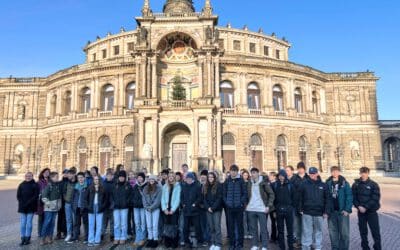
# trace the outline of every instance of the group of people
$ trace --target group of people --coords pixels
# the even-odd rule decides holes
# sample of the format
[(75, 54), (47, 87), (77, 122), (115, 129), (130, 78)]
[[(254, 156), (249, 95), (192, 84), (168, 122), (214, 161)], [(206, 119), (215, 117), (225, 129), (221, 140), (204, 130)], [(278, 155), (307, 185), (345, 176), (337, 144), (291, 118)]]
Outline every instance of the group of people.
[[(137, 173), (124, 171), (124, 165), (118, 165), (116, 169), (107, 169), (104, 176), (100, 175), (96, 166), (85, 172), (78, 172), (74, 167), (64, 171), (61, 181), (57, 172), (52, 172), (46, 168), (41, 171), (38, 182), (34, 182), (32, 172), (25, 173), (25, 179), (19, 186), (17, 191), (18, 209), (21, 225), (21, 245), (30, 245), (33, 215), (38, 214), (38, 232), (41, 245), (52, 244), (55, 229), (57, 238), (71, 244), (80, 240), (89, 246), (99, 246), (107, 234), (114, 245), (124, 244), (131, 238), (135, 247), (156, 248), (162, 242), (166, 248), (209, 246), (210, 250), (218, 250), (223, 248), (221, 221), (224, 214), (229, 242), (229, 250), (244, 249), (244, 239), (249, 239), (251, 250), (266, 250), (271, 242), (278, 244), (280, 249), (321, 249), (324, 218), (327, 218), (331, 247), (335, 250), (349, 249), (350, 229), (349, 218), (353, 205), (357, 210), (362, 250), (369, 250), (368, 235), (368, 225), (374, 238), (374, 250), (381, 249), (379, 222), (377, 211), (380, 207), (380, 192), (378, 184), (369, 178), (369, 169), (365, 167), (360, 168), (360, 176), (351, 187), (336, 166), (331, 167), (331, 176), (323, 183), (316, 167), (309, 167), (307, 175), (305, 163), (299, 162), (296, 175), (292, 166), (288, 166), (277, 173), (272, 172), (268, 175), (253, 166), (249, 171), (234, 165), (223, 175), (203, 169), (198, 177), (195, 172), (190, 172), (187, 164), (182, 165), (182, 172), (175, 172), (165, 169), (158, 176), (148, 175), (146, 170)], [(271, 223), (269, 231), (267, 222), (270, 217)]]

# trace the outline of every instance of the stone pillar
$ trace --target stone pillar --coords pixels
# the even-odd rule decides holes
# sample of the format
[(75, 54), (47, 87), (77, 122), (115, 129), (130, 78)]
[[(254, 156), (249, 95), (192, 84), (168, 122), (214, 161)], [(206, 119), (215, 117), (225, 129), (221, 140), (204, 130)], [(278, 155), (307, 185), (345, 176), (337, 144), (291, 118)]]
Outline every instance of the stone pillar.
[(72, 101), (72, 105), (71, 109), (72, 113), (74, 113), (78, 112), (78, 103), (80, 96), (78, 90), (77, 82), (74, 82), (72, 86), (72, 99), (73, 97)]
[(125, 100), (124, 96), (125, 90), (124, 82), (124, 78), (123, 74), (119, 74), (118, 77), (118, 102), (117, 113), (121, 115), (123, 111), (123, 107), (125, 106)]
[(153, 157), (152, 155), (153, 161), (153, 170), (158, 173), (160, 171), (159, 166), (159, 141), (158, 130), (158, 126), (159, 120), (157, 116), (153, 116), (152, 118), (153, 122), (152, 134), (152, 138), (153, 142), (152, 141), (153, 147)]
[(198, 127), (199, 121), (199, 117), (195, 116), (193, 118), (193, 124), (194, 124), (193, 128), (193, 132), (192, 137), (193, 143), (192, 162), (192, 170), (196, 172), (198, 171), (198, 163), (199, 141), (199, 137), (198, 133), (199, 129)]
[(152, 78), (151, 76), (152, 82), (151, 84), (152, 88), (152, 97), (153, 99), (157, 99), (158, 97), (158, 90), (157, 67), (157, 56), (154, 56), (151, 61), (152, 71), (151, 69), (152, 74)]
[(136, 99), (136, 98), (140, 97), (141, 86), (140, 83), (140, 59), (136, 58), (135, 63), (135, 73), (136, 81), (135, 79), (136, 84), (135, 97), (135, 101)]
[(211, 63), (212, 65), (211, 57), (210, 53), (207, 53), (206, 59), (207, 75), (207, 94), (208, 96), (212, 96), (213, 95), (212, 90), (212, 82), (211, 84), (212, 79), (211, 78), (212, 74), (211, 73), (212, 67)]
[(199, 54), (198, 61), (199, 77), (199, 97), (202, 98), (203, 96), (203, 89), (205, 85), (205, 82), (203, 82), (204, 78), (203, 80), (203, 57), (200, 55)]
[(220, 90), (219, 86), (220, 82), (220, 70), (219, 57), (218, 55), (215, 59), (214, 64), (214, 70), (215, 74), (214, 83), (215, 93), (215, 97), (219, 97), (220, 93), (219, 94)]
[(146, 97), (146, 91), (147, 93), (146, 84), (146, 58), (144, 57), (142, 57), (141, 64), (141, 78), (140, 82), (141, 88), (141, 95), (142, 97)]
[(63, 97), (62, 93), (61, 88), (58, 88), (57, 91), (57, 95), (58, 99), (57, 97), (56, 110), (56, 115), (61, 115), (62, 111), (62, 103), (64, 98)]

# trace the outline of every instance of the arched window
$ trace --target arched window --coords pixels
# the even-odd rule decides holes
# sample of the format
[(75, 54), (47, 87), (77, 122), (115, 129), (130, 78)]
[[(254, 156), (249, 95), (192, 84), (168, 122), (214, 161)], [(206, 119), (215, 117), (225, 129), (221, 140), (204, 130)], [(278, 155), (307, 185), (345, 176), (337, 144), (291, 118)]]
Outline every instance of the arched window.
[(132, 110), (134, 108), (134, 104), (135, 92), (136, 86), (135, 82), (132, 82), (128, 84), (126, 88), (126, 109), (128, 110)]
[(56, 116), (57, 108), (57, 95), (53, 95), (51, 98), (50, 103), (50, 114), (51, 118), (54, 118)]
[(284, 135), (279, 135), (277, 138), (276, 148), (277, 158), (277, 162), (278, 170), (282, 168), (286, 167), (287, 163), (287, 147), (286, 136)]
[(235, 144), (235, 138), (233, 134), (229, 132), (226, 132), (222, 137), (222, 151), (224, 171), (225, 171), (230, 168), (231, 165), (235, 164), (235, 153), (236, 149)]
[(258, 84), (254, 82), (253, 82), (249, 84), (247, 88), (247, 96), (248, 108), (251, 109), (260, 109), (260, 90)]
[(68, 147), (67, 140), (63, 139), (62, 138), (59, 149), (61, 151), (59, 152), (61, 155), (61, 168), (62, 170), (66, 169), (67, 165), (68, 149)]
[(263, 163), (262, 144), (262, 140), (261, 136), (257, 133), (251, 136), (249, 141), (250, 149), (249, 153), (250, 153), (252, 167), (255, 167), (262, 171), (263, 169)]
[(314, 91), (312, 93), (312, 112), (318, 114), (319, 114), (319, 103), (317, 93), (318, 92)]
[(114, 89), (113, 85), (109, 84), (105, 84), (107, 85), (103, 86), (101, 94), (101, 110), (104, 111), (112, 111), (114, 106)]
[(360, 160), (361, 158), (360, 150), (360, 146), (358, 142), (353, 140), (354, 141), (350, 141), (351, 158), (353, 160)]
[(305, 136), (301, 136), (299, 140), (299, 160), (305, 163), (307, 163), (307, 140)]
[(283, 93), (282, 89), (280, 85), (275, 85), (273, 88), (273, 106), (275, 111), (283, 111), (284, 109)]
[(86, 170), (87, 168), (87, 143), (85, 137), (79, 137), (78, 141), (77, 142), (77, 155), (79, 170), (82, 171)]
[(250, 145), (253, 146), (261, 146), (262, 144), (262, 139), (260, 135), (258, 134), (253, 134), (250, 138)]
[(134, 135), (132, 134), (130, 134), (125, 137), (125, 166), (129, 167), (127, 168), (129, 169), (133, 169), (134, 151)]
[(110, 137), (109, 137), (105, 135), (100, 138), (99, 143), (100, 165), (99, 163), (100, 171), (100, 173), (104, 173), (105, 169), (111, 167), (111, 160), (112, 146), (111, 142)]
[(384, 146), (384, 159), (387, 166), (387, 170), (391, 170), (398, 169), (398, 168), (400, 164), (400, 139), (396, 137), (390, 137), (385, 141)]
[(91, 92), (90, 88), (86, 87), (82, 89), (80, 95), (81, 102), (80, 109), (81, 113), (87, 113), (90, 111), (91, 107)]
[(72, 101), (72, 97), (71, 90), (70, 92), (69, 90), (65, 92), (63, 100), (63, 115), (65, 116), (70, 114), (71, 110)]
[(223, 136), (223, 137), (222, 141), (223, 145), (235, 145), (235, 139), (232, 133), (225, 133)]
[(221, 106), (224, 108), (234, 108), (234, 90), (232, 84), (228, 81), (222, 81), (220, 85), (220, 92)]
[(295, 108), (298, 113), (303, 113), (303, 109), (302, 96), (301, 90), (300, 88), (296, 88), (294, 92), (294, 100)]

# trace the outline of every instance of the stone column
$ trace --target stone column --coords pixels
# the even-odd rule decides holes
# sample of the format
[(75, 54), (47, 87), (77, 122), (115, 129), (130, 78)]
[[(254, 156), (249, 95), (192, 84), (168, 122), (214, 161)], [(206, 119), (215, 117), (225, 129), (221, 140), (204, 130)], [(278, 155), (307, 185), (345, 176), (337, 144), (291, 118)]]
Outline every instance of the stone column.
[(199, 133), (198, 135), (199, 130), (198, 126), (199, 122), (199, 117), (197, 117), (196, 114), (193, 118), (193, 124), (194, 122), (192, 138), (193, 142), (192, 162), (192, 170), (197, 172), (198, 168), (198, 162), (199, 140)]
[(198, 61), (199, 77), (199, 97), (202, 98), (203, 96), (203, 89), (205, 85), (205, 82), (203, 82), (203, 57), (200, 55), (199, 54)]
[(139, 117), (138, 120), (138, 153), (139, 153), (138, 155), (141, 161), (142, 159), (143, 161), (143, 153), (144, 135), (144, 119), (143, 117)]
[(136, 58), (135, 59), (135, 73), (136, 81), (135, 79), (136, 86), (135, 95), (135, 99), (139, 97), (140, 95), (141, 88), (140, 81), (140, 59)]
[(117, 114), (122, 115), (123, 111), (123, 107), (125, 106), (125, 102), (124, 93), (125, 93), (124, 80), (123, 74), (119, 74), (118, 77), (118, 97), (118, 101)]
[(157, 172), (159, 172), (159, 141), (158, 130), (158, 126), (159, 120), (157, 116), (153, 116), (152, 118), (153, 122), (152, 137), (153, 143), (152, 141), (153, 147), (153, 154), (152, 159), (153, 157), (153, 170)]
[(214, 70), (215, 74), (214, 83), (215, 93), (215, 97), (219, 97), (220, 95), (220, 90), (219, 86), (220, 82), (220, 69), (219, 56), (218, 56), (215, 58), (214, 67), (215, 65)]
[(57, 91), (57, 95), (58, 99), (57, 97), (56, 110), (56, 115), (61, 115), (62, 111), (62, 103), (64, 98), (62, 94), (61, 88), (58, 88)]
[(207, 53), (206, 61), (207, 73), (207, 94), (208, 96), (212, 96), (213, 95), (212, 90), (211, 76), (212, 76), (211, 72), (212, 68), (211, 56), (210, 53)]
[(157, 56), (154, 56), (151, 61), (152, 71), (151, 69), (152, 74), (152, 78), (151, 76), (152, 82), (152, 97), (153, 99), (157, 99), (158, 97), (158, 90), (157, 67)]

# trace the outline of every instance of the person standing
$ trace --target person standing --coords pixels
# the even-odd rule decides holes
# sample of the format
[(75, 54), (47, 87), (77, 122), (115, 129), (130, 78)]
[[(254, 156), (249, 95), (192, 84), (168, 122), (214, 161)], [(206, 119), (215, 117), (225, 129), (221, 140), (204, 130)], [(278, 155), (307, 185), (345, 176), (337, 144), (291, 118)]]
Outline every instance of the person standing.
[[(295, 198), (296, 200), (296, 204), (298, 204), (298, 199), (299, 195), (298, 192), (301, 186), (305, 181), (309, 179), (309, 177), (306, 172), (306, 167), (304, 163), (305, 162), (299, 162), (297, 165), (297, 174), (292, 176), (294, 177), (290, 180), (288, 175), (289, 183), (290, 181), (293, 185), (296, 192)], [(302, 224), (302, 215), (296, 211), (295, 210), (294, 217), (293, 229), (294, 231), (294, 238), (295, 242), (294, 247), (297, 248), (301, 248)]]
[(135, 226), (135, 236), (134, 247), (141, 247), (144, 245), (146, 236), (146, 225), (145, 210), (143, 206), (143, 191), (147, 184), (145, 175), (143, 172), (141, 172), (137, 174), (137, 182), (133, 189), (132, 199), (133, 211)]
[(318, 169), (314, 167), (309, 167), (309, 173), (310, 179), (306, 180), (301, 186), (299, 192), (299, 198), (298, 211), (302, 216), (302, 250), (310, 250), (313, 243), (313, 239), (315, 239), (315, 250), (322, 250), (322, 227), (324, 218), (327, 218), (331, 208), (331, 198), (328, 187), (325, 183), (322, 182), (318, 172)]
[(122, 244), (121, 245), (125, 244), (127, 237), (128, 210), (128, 208), (132, 198), (132, 188), (127, 181), (127, 175), (124, 170), (120, 170), (118, 176), (118, 181), (114, 186), (111, 198), (112, 202), (114, 222), (114, 245)]
[(204, 185), (202, 190), (203, 196), (203, 201), (205, 208), (207, 212), (207, 220), (208, 226), (210, 230), (210, 243), (211, 245), (210, 250), (220, 250), (222, 247), (221, 219), (222, 213), (222, 192), (223, 190), (222, 185), (219, 181), (215, 173), (216, 172), (209, 172), (206, 184)]
[(162, 186), (157, 183), (157, 176), (151, 174), (148, 179), (148, 183), (143, 191), (143, 206), (145, 210), (147, 230), (148, 232), (148, 241), (146, 247), (151, 248), (157, 248), (158, 246), (159, 234), (158, 229), (158, 225), (160, 217), (161, 199), (162, 191)]
[[(58, 212), (57, 219), (57, 231), (56, 238), (57, 240), (61, 239), (65, 239), (67, 232), (66, 226), (65, 209), (65, 203), (63, 195), (62, 196), (61, 201), (62, 199), (62, 204), (61, 208)], [(62, 194), (65, 192), (63, 191), (65, 187), (68, 182), (68, 169), (64, 169), (62, 173), (62, 178), (59, 184)]]
[[(200, 211), (200, 203), (202, 202), (201, 187), (199, 183), (195, 181), (195, 175), (189, 171), (186, 176), (185, 180), (186, 184), (182, 186), (181, 197), (181, 203), (184, 216), (184, 235), (185, 243), (191, 247), (197, 247), (197, 243), (203, 243), (203, 241), (200, 223), (199, 217)], [(196, 240), (198, 241), (190, 242), (189, 238), (190, 232), (190, 228), (191, 224), (194, 227), (196, 235)]]
[(181, 191), (180, 183), (176, 182), (175, 175), (172, 171), (168, 174), (168, 178), (162, 189), (161, 205), (161, 209), (165, 216), (164, 225), (164, 230), (163, 235), (165, 238), (165, 248), (177, 248), (179, 239), (178, 237), (179, 211)]
[(108, 198), (100, 179), (102, 177), (98, 176), (93, 176), (93, 184), (87, 189), (86, 196), (86, 201), (88, 213), (89, 224), (88, 247), (100, 245), (103, 217), (103, 213), (106, 207)]
[(57, 214), (61, 207), (61, 198), (62, 194), (58, 180), (58, 172), (51, 172), (49, 178), (49, 183), (43, 191), (41, 197), (44, 204), (44, 220), (42, 228), (42, 236), (41, 240), (40, 245), (51, 244), (53, 243), (53, 239), (52, 239), (54, 231), (56, 216), (57, 218)]
[(72, 170), (68, 170), (68, 181), (64, 186), (63, 191), (64, 205), (65, 203), (64, 207), (66, 222), (67, 235), (65, 239), (65, 242), (69, 243), (73, 236), (73, 226), (74, 218), (73, 205), (74, 191), (76, 183), (76, 179), (75, 172)]
[(278, 236), (279, 248), (282, 250), (286, 250), (285, 241), (285, 225), (286, 223), (287, 239), (288, 249), (293, 250), (294, 246), (293, 229), (293, 221), (295, 206), (295, 191), (293, 185), (289, 180), (287, 176), (287, 172), (283, 169), (279, 171), (278, 180), (272, 184), (273, 189), (275, 194), (275, 200), (274, 202), (277, 219)]
[(38, 236), (41, 238), (42, 227), (44, 219), (44, 205), (41, 199), (41, 194), (48, 184), (49, 180), (50, 170), (49, 168), (44, 168), (40, 173), (38, 177), (39, 192), (38, 207), (37, 211), (38, 219)]
[(32, 172), (27, 172), (25, 175), (25, 179), (18, 187), (17, 191), (18, 211), (20, 215), (20, 227), (21, 241), (20, 246), (26, 245), (30, 244), (32, 229), (32, 224), (33, 216), (37, 209), (39, 194), (39, 187), (35, 181), (34, 181)]
[(108, 168), (106, 172), (106, 174), (105, 179), (103, 183), (104, 189), (108, 198), (107, 202), (106, 207), (103, 214), (102, 239), (104, 237), (109, 223), (109, 232), (110, 230), (109, 237), (111, 242), (115, 241), (114, 240), (114, 224), (113, 211), (111, 199), (114, 187), (115, 186), (114, 179), (113, 169), (109, 168)]
[[(244, 239), (251, 239), (252, 237), (250, 232), (249, 223), (248, 213), (245, 209), (243, 217)], [(249, 171), (245, 169), (243, 169), (239, 172), (241, 172), (241, 176), (247, 187), (247, 183), (251, 180), (251, 177)]]
[[(269, 216), (271, 220), (271, 227), (270, 242), (272, 243), (276, 243), (278, 240), (277, 220), (277, 217), (276, 210), (272, 211), (270, 211)], [(271, 188), (273, 188), (274, 183), (277, 181), (277, 173), (273, 171), (269, 173), (268, 178)]]
[(243, 249), (244, 234), (243, 231), (243, 214), (248, 201), (248, 196), (246, 184), (243, 180), (239, 174), (239, 170), (238, 166), (234, 164), (230, 168), (230, 174), (224, 183), (223, 194), (223, 200), (226, 208), (228, 225), (229, 245), (230, 243), (229, 249), (239, 249)]
[[(250, 172), (251, 174), (251, 180), (247, 184), (247, 192), (249, 197), (249, 201), (247, 205), (246, 210), (248, 212), (250, 231), (252, 238), (252, 245), (251, 250), (258, 250), (259, 236), (261, 233), (262, 250), (267, 250), (268, 244), (267, 216), (270, 211), (274, 210), (273, 204), (275, 196), (273, 190), (265, 179), (259, 174), (259, 170), (257, 168), (253, 167)], [(260, 234), (259, 233), (258, 228), (260, 228)]]
[(370, 249), (368, 241), (368, 227), (369, 225), (374, 242), (373, 246), (374, 250), (382, 250), (381, 239), (379, 222), (379, 218), (377, 212), (380, 207), (380, 188), (378, 184), (369, 178), (370, 171), (368, 167), (360, 167), (360, 178), (355, 180), (352, 187), (353, 197), (353, 205), (357, 208), (358, 212), (358, 222), (361, 239), (361, 246), (363, 250), (368, 250)]
[[(133, 207), (132, 203), (130, 203), (128, 209), (128, 225), (127, 223), (128, 229), (128, 239), (131, 239), (135, 233), (134, 231), (135, 229), (135, 225), (133, 211)], [(132, 191), (136, 183), (136, 177), (133, 171), (129, 171), (128, 174), (128, 182), (132, 188)]]
[(85, 173), (80, 172), (77, 174), (77, 178), (78, 182), (75, 184), (74, 191), (73, 201), (74, 221), (74, 230), (72, 239), (67, 243), (71, 243), (79, 240), (80, 235), (80, 231), (82, 223), (84, 227), (84, 234), (83, 243), (86, 244), (88, 240), (88, 217), (86, 199), (87, 183), (85, 179)]

